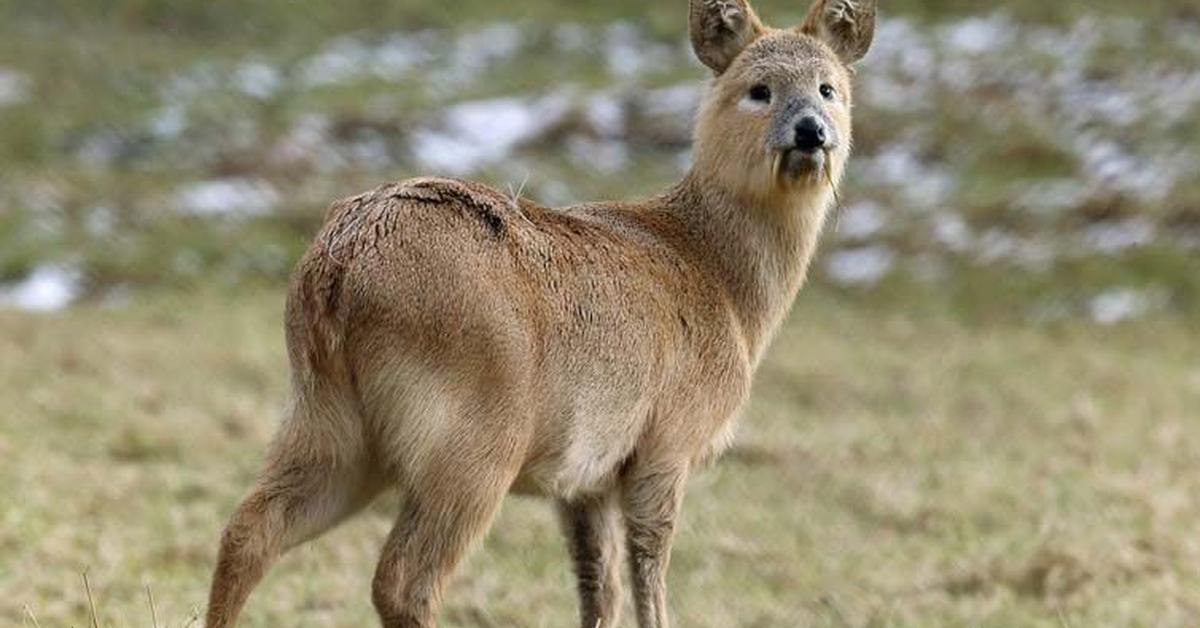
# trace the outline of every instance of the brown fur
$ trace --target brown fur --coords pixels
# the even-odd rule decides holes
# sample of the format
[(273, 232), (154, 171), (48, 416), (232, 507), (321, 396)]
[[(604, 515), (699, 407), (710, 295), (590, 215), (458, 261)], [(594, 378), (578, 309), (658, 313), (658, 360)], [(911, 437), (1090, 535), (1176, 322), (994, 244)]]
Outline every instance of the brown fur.
[[(432, 627), (446, 579), (488, 525), (507, 492), (537, 494), (556, 499), (578, 580), (583, 628), (615, 627), (620, 603), (619, 563), (623, 538), (641, 628), (667, 626), (665, 579), (673, 531), (688, 471), (727, 445), (736, 414), (747, 398), (753, 372), (806, 276), (835, 186), (850, 150), (849, 64), (861, 57), (870, 41), (843, 41), (864, 31), (839, 27), (848, 15), (873, 22), (873, 1), (819, 0), (803, 27), (791, 30), (766, 29), (743, 0), (692, 0), (693, 46), (715, 73), (696, 130), (695, 167), (681, 182), (652, 199), (551, 209), (466, 181), (427, 177), (391, 184), (332, 205), (324, 227), (293, 275), (286, 316), (294, 401), (256, 487), (235, 512), (223, 535), (207, 616), (208, 628), (232, 627), (251, 590), (273, 560), (289, 548), (320, 534), (364, 506), (385, 486), (398, 486), (404, 501), (375, 573), (373, 599), (384, 627)], [(818, 83), (833, 84), (841, 97), (818, 106), (842, 141), (828, 151), (823, 176), (781, 174), (779, 151), (763, 139), (778, 130), (785, 102), (768, 110), (745, 100), (746, 90), (765, 81), (790, 101), (814, 108)]]

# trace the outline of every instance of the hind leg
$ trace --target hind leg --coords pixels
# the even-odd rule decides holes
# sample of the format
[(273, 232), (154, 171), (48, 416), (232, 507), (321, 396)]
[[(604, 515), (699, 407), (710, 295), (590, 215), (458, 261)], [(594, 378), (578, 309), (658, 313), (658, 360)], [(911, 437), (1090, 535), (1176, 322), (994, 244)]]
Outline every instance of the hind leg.
[(515, 468), (506, 464), (480, 465), (480, 460), (450, 455), (443, 457), (426, 469), (420, 480), (410, 486), (403, 508), (381, 554), (372, 587), (373, 601), (384, 628), (431, 628), (436, 625), (436, 616), (446, 581), (473, 543), (486, 532), (515, 475)]
[(249, 595), (274, 560), (288, 549), (318, 536), (367, 504), (376, 494), (379, 488), (357, 433), (339, 417), (318, 417), (297, 412), (284, 426), (272, 446), (267, 463), (254, 488), (238, 507), (224, 530), (211, 589), (206, 621), (207, 628), (227, 628), (233, 626)]

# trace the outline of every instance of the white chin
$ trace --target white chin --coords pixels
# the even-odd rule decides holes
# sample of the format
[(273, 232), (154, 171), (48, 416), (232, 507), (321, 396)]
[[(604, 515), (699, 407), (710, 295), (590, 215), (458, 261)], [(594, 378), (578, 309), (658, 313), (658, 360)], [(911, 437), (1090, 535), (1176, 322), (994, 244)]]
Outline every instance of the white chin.
[(810, 152), (795, 150), (788, 150), (781, 156), (780, 173), (783, 177), (795, 182), (819, 180), (825, 168), (826, 157), (823, 151)]

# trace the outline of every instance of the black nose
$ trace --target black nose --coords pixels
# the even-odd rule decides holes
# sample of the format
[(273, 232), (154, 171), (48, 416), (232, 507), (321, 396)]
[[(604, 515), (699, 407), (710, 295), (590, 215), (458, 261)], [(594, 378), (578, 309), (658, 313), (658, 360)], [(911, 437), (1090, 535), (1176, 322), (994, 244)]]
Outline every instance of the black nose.
[(827, 139), (825, 126), (819, 119), (814, 116), (806, 116), (799, 121), (795, 127), (795, 142), (798, 149), (809, 151), (813, 151), (824, 147)]

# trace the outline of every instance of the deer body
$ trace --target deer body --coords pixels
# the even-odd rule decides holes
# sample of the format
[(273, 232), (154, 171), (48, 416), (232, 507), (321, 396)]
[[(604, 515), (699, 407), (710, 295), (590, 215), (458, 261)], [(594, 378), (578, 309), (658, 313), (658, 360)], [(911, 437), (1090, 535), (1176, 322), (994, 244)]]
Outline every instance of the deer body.
[[(700, 451), (741, 402), (750, 376), (748, 350), (719, 273), (700, 248), (702, 242), (672, 210), (684, 190), (636, 205), (598, 204), (557, 211), (514, 199), (482, 185), (448, 179), (424, 178), (389, 185), (335, 205), (325, 229), (300, 266), (289, 307), (290, 344), (309, 350), (296, 358), (317, 373), (336, 371), (341, 365), (322, 363), (340, 349), (363, 406), (370, 439), (395, 452), (391, 470), (398, 478), (412, 477), (449, 439), (474, 444), (481, 440), (509, 449), (515, 490), (564, 499), (609, 489), (620, 466), (649, 432), (671, 432), (667, 445), (685, 454)], [(503, 413), (487, 406), (474, 410), (454, 407), (474, 385), (489, 389), (488, 398), (505, 397)], [(337, 337), (312, 337), (310, 316), (337, 319)]]
[[(799, 31), (767, 30), (743, 0), (692, 0), (692, 37), (698, 54), (717, 74), (697, 123), (696, 164), (684, 180), (650, 200), (549, 209), (476, 183), (435, 177), (403, 181), (333, 204), (324, 228), (293, 274), (286, 319), (294, 401), (256, 488), (237, 510), (223, 535), (207, 618), (209, 628), (231, 626), (254, 585), (278, 554), (323, 532), (367, 504), (383, 487), (399, 486), (403, 504), (376, 571), (372, 597), (385, 627), (431, 628), (446, 578), (472, 543), (484, 533), (505, 494), (517, 491), (556, 499), (578, 577), (583, 628), (615, 626), (620, 605), (619, 557), (625, 547), (641, 628), (666, 628), (665, 576), (674, 525), (688, 471), (726, 446), (735, 417), (747, 397), (754, 370), (803, 281), (849, 148), (849, 83), (844, 65), (865, 54), (875, 10), (864, 0), (820, 0)], [(809, 93), (819, 87), (846, 95), (819, 107)], [(763, 87), (782, 95), (764, 102)]]

